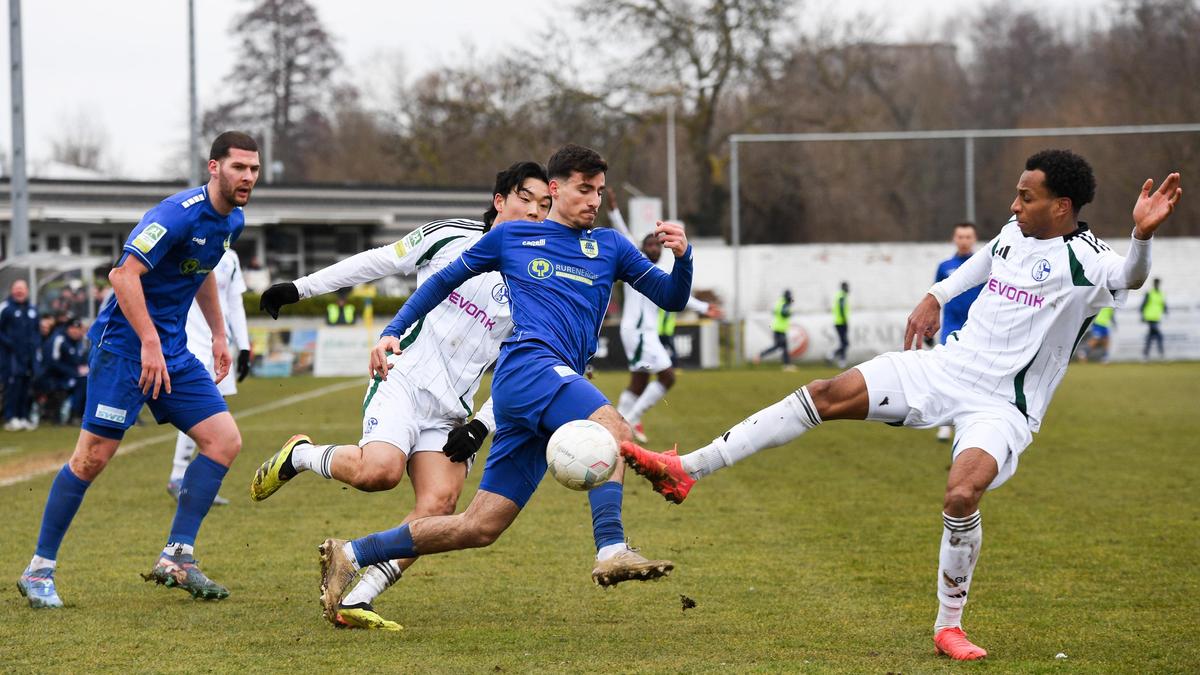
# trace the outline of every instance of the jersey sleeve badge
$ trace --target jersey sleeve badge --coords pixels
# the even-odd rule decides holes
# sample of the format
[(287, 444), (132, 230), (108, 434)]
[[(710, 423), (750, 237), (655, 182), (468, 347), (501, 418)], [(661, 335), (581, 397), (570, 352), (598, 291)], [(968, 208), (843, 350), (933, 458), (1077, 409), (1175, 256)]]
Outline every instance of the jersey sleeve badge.
[(132, 240), (132, 245), (144, 254), (149, 253), (163, 236), (167, 235), (167, 229), (156, 221), (149, 225)]
[(403, 258), (416, 248), (423, 241), (423, 231), (418, 227), (402, 239), (396, 242), (393, 247), (398, 257)]

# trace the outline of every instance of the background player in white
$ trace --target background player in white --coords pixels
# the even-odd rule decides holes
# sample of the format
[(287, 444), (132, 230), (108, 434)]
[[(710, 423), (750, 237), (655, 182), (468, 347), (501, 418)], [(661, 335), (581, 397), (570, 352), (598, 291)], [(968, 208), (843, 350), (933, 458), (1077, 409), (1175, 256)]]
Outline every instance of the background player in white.
[[(884, 354), (828, 380), (814, 381), (740, 423), (705, 447), (682, 457), (669, 453), (650, 453), (628, 442), (621, 449), (628, 462), (670, 500), (681, 503), (697, 479), (762, 450), (790, 442), (827, 419), (871, 420), (922, 428), (953, 422), (958, 432), (945, 497), (937, 586), (939, 609), (933, 636), (938, 651), (960, 661), (982, 658), (988, 653), (970, 642), (961, 629), (961, 615), (983, 539), (978, 505), (985, 491), (999, 486), (1014, 474), (1021, 453), (1038, 430), (1053, 393), (1090, 321), (1103, 308), (1123, 301), (1128, 289), (1140, 287), (1150, 274), (1150, 239), (1181, 198), (1179, 173), (1171, 173), (1156, 192), (1147, 179), (1133, 210), (1134, 229), (1127, 257), (1116, 254), (1078, 219), (1079, 210), (1094, 197), (1095, 180), (1088, 162), (1069, 151), (1049, 150), (1032, 155), (1026, 162), (1011, 209), (1014, 216), (998, 236), (947, 279), (934, 285), (909, 317), (903, 351)], [(970, 310), (968, 323), (946, 345), (910, 351), (915, 342), (938, 331), (940, 308), (950, 299), (981, 283), (986, 286)]]
[[(236, 383), (245, 379), (250, 370), (250, 344), (242, 295), (247, 289), (242, 276), (240, 263), (236, 250), (228, 249), (210, 274), (216, 279), (218, 297), (227, 332), (227, 338), (232, 351), (237, 350), (236, 377), (228, 376), (216, 383), (221, 396), (228, 397), (237, 393)], [(188, 313), (185, 327), (188, 350), (197, 356), (208, 372), (215, 377), (213, 359), (211, 330), (197, 302), (193, 301)], [(166, 491), (177, 501), (185, 472), (195, 453), (196, 443), (185, 433), (179, 431), (172, 467)], [(227, 505), (229, 500), (218, 495), (213, 501), (213, 505)]]
[[(356, 444), (314, 445), (307, 435), (296, 435), (259, 468), (250, 488), (254, 500), (266, 499), (298, 473), (309, 470), (366, 491), (388, 490), (398, 485), (407, 467), (416, 501), (403, 523), (419, 517), (453, 514), (472, 458), (495, 425), (490, 398), (467, 424), (482, 375), (496, 358), (501, 342), (512, 334), (512, 321), (507, 288), (499, 272), (477, 276), (462, 285), (401, 339), (402, 353), (389, 356), (390, 378), (372, 377), (363, 405), (363, 436)], [(293, 282), (273, 286), (263, 297), (263, 309), (276, 318), (281, 305), (395, 274), (417, 275), (418, 286), (469, 248), (491, 227), (512, 220), (544, 220), (551, 206), (545, 171), (537, 162), (517, 162), (496, 176), (492, 206), (481, 221), (462, 219), (434, 221), (418, 228), (397, 243), (363, 252)], [(334, 621), (349, 627), (399, 630), (401, 626), (376, 614), (371, 602), (412, 564), (416, 558), (383, 562), (368, 568), (359, 583), (342, 602)]]
[[(645, 413), (662, 399), (676, 381), (671, 356), (658, 335), (659, 306), (629, 285), (625, 285), (620, 333), (630, 372), (629, 383), (618, 399), (618, 412), (631, 424), (634, 437), (640, 442), (647, 442), (642, 419)], [(610, 188), (606, 196), (609, 216), (613, 227), (633, 243), (638, 244), (619, 210), (617, 193)], [(651, 232), (640, 243), (641, 252), (656, 265), (660, 262), (663, 246), (658, 237)], [(686, 309), (697, 312), (710, 318), (720, 318), (721, 312), (718, 306), (699, 300), (693, 296), (689, 298)], [(656, 376), (655, 382), (649, 381), (652, 374)]]

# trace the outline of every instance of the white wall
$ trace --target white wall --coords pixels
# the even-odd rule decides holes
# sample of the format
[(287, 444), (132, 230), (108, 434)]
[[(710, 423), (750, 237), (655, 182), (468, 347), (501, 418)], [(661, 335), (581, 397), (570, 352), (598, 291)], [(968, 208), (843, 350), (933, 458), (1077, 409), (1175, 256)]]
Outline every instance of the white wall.
[[(741, 251), (741, 313), (746, 319), (744, 355), (748, 357), (770, 345), (769, 316), (783, 288), (791, 288), (794, 298), (792, 347), (797, 350), (805, 343), (802, 360), (820, 360), (836, 343), (829, 308), (840, 281), (848, 281), (851, 291), (851, 361), (861, 361), (881, 352), (898, 348), (902, 341), (905, 318), (933, 282), (937, 264), (954, 253), (950, 244), (924, 243), (879, 243), (746, 246)], [(1200, 238), (1156, 237), (1152, 252), (1152, 277), (1161, 277), (1170, 313), (1162, 324), (1169, 358), (1200, 359)], [(728, 312), (733, 306), (733, 251), (729, 246), (704, 244), (695, 248), (695, 289), (715, 290)], [(1117, 312), (1118, 326), (1114, 336), (1113, 358), (1122, 360), (1140, 358), (1141, 339), (1145, 332), (1138, 309), (1145, 293), (1132, 291), (1126, 308)], [(1128, 250), (1128, 240), (1108, 240), (1118, 253)]]

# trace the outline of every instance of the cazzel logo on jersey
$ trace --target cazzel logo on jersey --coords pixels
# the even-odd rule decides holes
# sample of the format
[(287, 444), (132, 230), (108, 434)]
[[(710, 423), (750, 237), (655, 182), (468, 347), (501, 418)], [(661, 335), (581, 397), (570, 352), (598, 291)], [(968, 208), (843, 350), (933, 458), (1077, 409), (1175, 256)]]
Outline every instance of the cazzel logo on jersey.
[(507, 286), (503, 283), (498, 283), (492, 290), (491, 295), (494, 301), (500, 304), (507, 304), (509, 301), (509, 292)]
[(598, 241), (591, 239), (579, 239), (581, 250), (586, 257), (594, 259), (598, 257), (599, 253)]
[(1033, 280), (1040, 282), (1044, 281), (1049, 277), (1051, 270), (1050, 263), (1045, 259), (1039, 259), (1033, 267), (1031, 272)]
[(553, 269), (553, 265), (547, 260), (543, 258), (534, 258), (528, 265), (527, 270), (529, 275), (533, 278), (543, 280), (548, 278), (552, 275)]

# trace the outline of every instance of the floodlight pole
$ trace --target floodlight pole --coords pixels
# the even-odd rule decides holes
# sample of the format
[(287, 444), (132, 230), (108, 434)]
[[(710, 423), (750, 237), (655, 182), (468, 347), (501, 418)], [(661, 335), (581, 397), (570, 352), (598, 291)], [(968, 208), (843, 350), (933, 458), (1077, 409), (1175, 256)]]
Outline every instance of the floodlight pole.
[[(27, 157), (25, 139), (23, 84), (23, 61), (21, 35), (21, 0), (9, 0), (11, 112), (12, 155), (11, 180), (11, 191), (12, 213), (8, 256), (15, 257), (28, 253), (30, 247), (28, 179), (26, 169)], [(34, 294), (37, 286), (32, 286)]]
[(195, 12), (195, 0), (188, 0), (188, 33), (189, 55), (189, 135), (187, 173), (191, 186), (195, 186), (205, 182), (199, 163), (200, 152), (199, 143), (199, 126), (196, 63)]
[(677, 203), (676, 141), (675, 107), (676, 103), (673, 98), (668, 105), (667, 114), (667, 158), (668, 208), (668, 219), (673, 222), (678, 222)]
[(971, 223), (975, 223), (976, 215), (974, 187), (975, 179), (974, 137), (968, 135), (964, 140), (964, 171), (965, 193), (965, 221)]
[(731, 162), (731, 241), (733, 252), (733, 281), (732, 320), (733, 366), (740, 366), (742, 362), (742, 333), (744, 328), (741, 313), (740, 270), (740, 187), (738, 141), (735, 137), (730, 140)]

